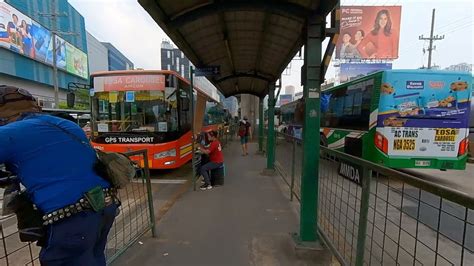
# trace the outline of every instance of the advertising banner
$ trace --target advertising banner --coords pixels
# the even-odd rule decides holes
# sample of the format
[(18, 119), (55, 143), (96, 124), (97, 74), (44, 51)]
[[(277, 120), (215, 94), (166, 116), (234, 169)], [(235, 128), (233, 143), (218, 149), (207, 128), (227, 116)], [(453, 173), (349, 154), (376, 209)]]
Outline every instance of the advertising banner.
[(355, 78), (358, 78), (377, 71), (384, 70), (388, 70), (393, 68), (391, 63), (370, 63), (365, 64), (359, 63), (340, 63), (340, 73), (339, 77), (341, 83), (349, 81)]
[(288, 103), (292, 101), (293, 101), (293, 96), (290, 94), (284, 94), (280, 95), (280, 106)]
[[(56, 40), (56, 66), (60, 69), (66, 70), (66, 41), (57, 35), (54, 39)], [(47, 63), (52, 64), (53, 60), (53, 41), (51, 41), (49, 46), (48, 48)]]
[(388, 155), (428, 156), (435, 154), (441, 157), (457, 157), (460, 144), (468, 135), (468, 118), (470, 110), (472, 79), (469, 73), (463, 74), (436, 72), (422, 72), (414, 70), (410, 72), (387, 72), (380, 89), (380, 99), (377, 123), (377, 131), (388, 140)]
[(4, 3), (0, 3), (0, 46), (8, 48), (16, 52), (30, 57), (34, 57), (33, 43), (32, 38), (30, 33), (32, 20), (30, 18), (24, 15), (20, 12)]
[(336, 48), (336, 59), (394, 59), (398, 58), (399, 46), (399, 35), (401, 15), (401, 6), (345, 6), (341, 8), (341, 15), (340, 34)]
[[(0, 47), (12, 50), (17, 53), (39, 61), (43, 63), (53, 65), (53, 36), (50, 31), (35, 21), (31, 19), (6, 3), (0, 1)], [(87, 79), (88, 74), (87, 55), (83, 52), (60, 37), (56, 37), (56, 54), (57, 58), (56, 63), (58, 68)]]
[(80, 76), (87, 79), (88, 73), (87, 55), (85, 53), (71, 45), (72, 44), (67, 43), (66, 46), (66, 67), (67, 71), (76, 75)]
[(48, 50), (51, 43), (52, 37), (51, 33), (45, 28), (43, 27), (39, 24), (34, 21), (32, 21), (31, 30), (31, 35), (33, 39), (35, 55), (35, 59), (40, 60), (38, 61), (46, 62), (47, 60)]

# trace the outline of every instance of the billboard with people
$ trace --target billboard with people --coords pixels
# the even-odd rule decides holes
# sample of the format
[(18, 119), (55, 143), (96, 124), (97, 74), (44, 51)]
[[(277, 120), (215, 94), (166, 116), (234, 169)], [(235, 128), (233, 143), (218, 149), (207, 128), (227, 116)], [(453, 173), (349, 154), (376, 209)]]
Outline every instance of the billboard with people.
[(336, 59), (394, 59), (398, 58), (399, 48), (399, 36), (401, 16), (401, 6), (345, 6), (341, 8), (340, 34), (336, 48)]
[[(44, 63), (53, 65), (53, 35), (49, 30), (11, 6), (4, 2), (0, 2), (0, 47), (6, 48), (17, 53)], [(58, 68), (83, 78), (88, 78), (87, 55), (82, 51), (60, 37), (56, 37), (56, 64)]]
[(388, 70), (392, 69), (392, 64), (390, 63), (340, 63), (340, 72), (339, 77), (341, 83), (349, 81), (353, 79), (358, 78), (377, 71), (384, 70)]
[[(66, 44), (67, 42), (65, 40), (58, 36), (54, 38), (56, 42), (56, 66), (61, 69), (66, 70)], [(52, 39), (48, 48), (47, 61), (46, 60), (47, 63), (52, 64), (53, 60), (53, 42)]]

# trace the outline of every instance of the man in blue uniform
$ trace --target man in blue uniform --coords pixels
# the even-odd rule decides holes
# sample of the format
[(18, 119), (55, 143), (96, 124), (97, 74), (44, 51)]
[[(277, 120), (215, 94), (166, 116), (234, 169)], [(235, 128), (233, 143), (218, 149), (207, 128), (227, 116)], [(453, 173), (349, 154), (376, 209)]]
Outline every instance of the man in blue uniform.
[[(57, 117), (41, 114), (34, 97), (26, 91), (15, 87), (0, 85), (0, 164), (5, 164), (8, 170), (17, 176), (26, 188), (29, 197), (43, 215), (42, 219), (46, 229), (45, 242), (40, 253), (40, 262), (44, 265), (105, 265), (105, 258), (104, 251), (107, 239), (107, 235), (113, 223), (117, 209), (115, 190), (109, 188), (110, 184), (94, 172), (94, 164), (97, 158), (95, 152), (88, 144), (88, 140), (80, 127), (72, 122)], [(95, 208), (90, 196), (91, 191), (99, 192), (102, 200), (102, 209)]]

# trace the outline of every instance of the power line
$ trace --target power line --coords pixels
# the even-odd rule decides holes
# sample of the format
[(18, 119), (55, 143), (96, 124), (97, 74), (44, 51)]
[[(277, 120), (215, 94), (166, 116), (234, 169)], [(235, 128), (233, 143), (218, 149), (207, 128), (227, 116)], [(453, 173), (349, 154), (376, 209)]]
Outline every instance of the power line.
[[(453, 21), (447, 24), (441, 25), (442, 26), (438, 27), (438, 31), (440, 29), (443, 29), (447, 27), (452, 26), (456, 24), (458, 24), (460, 25), (456, 25), (456, 26), (460, 26), (466, 22), (463, 21), (467, 19), (466, 23), (468, 20), (469, 22), (473, 20), (472, 19), (471, 17), (463, 17), (465, 18), (461, 18)], [(460, 22), (461, 24), (459, 24)]]
[(442, 35), (452, 33), (458, 31), (462, 29), (468, 28), (474, 25), (474, 22), (471, 22), (471, 24), (467, 24), (462, 26), (457, 27), (453, 29), (451, 29), (440, 34), (444, 34)]
[[(446, 28), (446, 27), (451, 25), (456, 24), (462, 20), (466, 19), (470, 19), (471, 17), (468, 16), (468, 17), (459, 18), (445, 24), (437, 28), (438, 30), (441, 29)], [(415, 41), (407, 46), (402, 50), (400, 50), (400, 54), (401, 53), (405, 52), (411, 49), (418, 44)], [(445, 31), (439, 34), (442, 35), (451, 32), (455, 32), (451, 30), (453, 29), (451, 27), (449, 31)], [(457, 27), (463, 27), (460, 25), (458, 26), (454, 26)], [(422, 45), (424, 46), (426, 43)], [(397, 1), (400, 2), (400, 1), (401, 0)]]

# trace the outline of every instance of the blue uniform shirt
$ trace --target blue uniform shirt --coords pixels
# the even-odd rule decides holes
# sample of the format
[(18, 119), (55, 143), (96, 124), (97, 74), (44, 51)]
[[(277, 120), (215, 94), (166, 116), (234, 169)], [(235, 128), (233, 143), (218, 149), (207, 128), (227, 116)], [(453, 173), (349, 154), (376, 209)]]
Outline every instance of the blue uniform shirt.
[(93, 166), (97, 157), (92, 148), (85, 145), (49, 123), (57, 125), (87, 142), (87, 138), (81, 128), (73, 122), (52, 116), (39, 114), (30, 114), (17, 121), (0, 127), (0, 164), (6, 164), (10, 171), (18, 175), (22, 183), (27, 189), (33, 201), (39, 209), (46, 213), (50, 212), (76, 202), (88, 191), (96, 186), (109, 187), (109, 183), (95, 173)]

